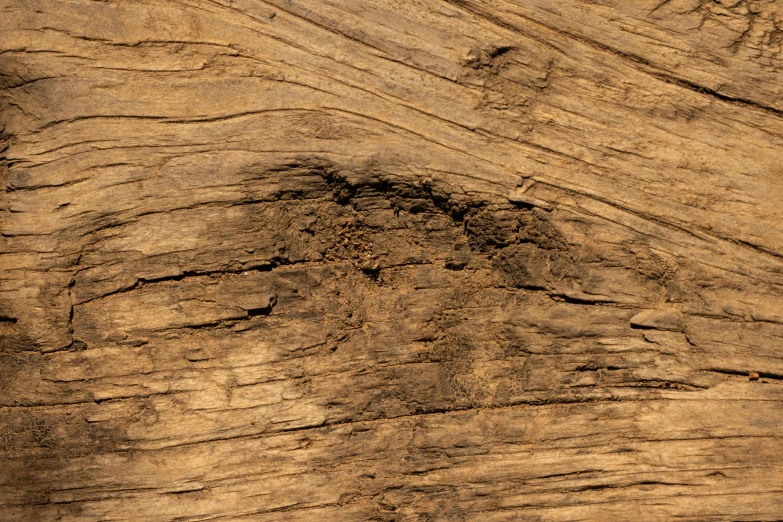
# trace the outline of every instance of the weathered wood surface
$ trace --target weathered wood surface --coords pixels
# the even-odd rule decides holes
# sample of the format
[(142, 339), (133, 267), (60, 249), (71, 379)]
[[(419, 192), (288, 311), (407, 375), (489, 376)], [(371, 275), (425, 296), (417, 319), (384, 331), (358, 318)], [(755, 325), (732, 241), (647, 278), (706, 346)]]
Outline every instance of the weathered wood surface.
[(0, 0), (0, 112), (4, 161), (0, 200), (0, 520), (79, 520), (782, 520), (783, 507), (783, 3), (777, 0), (433, 0), (360, 2), (355, 0)]

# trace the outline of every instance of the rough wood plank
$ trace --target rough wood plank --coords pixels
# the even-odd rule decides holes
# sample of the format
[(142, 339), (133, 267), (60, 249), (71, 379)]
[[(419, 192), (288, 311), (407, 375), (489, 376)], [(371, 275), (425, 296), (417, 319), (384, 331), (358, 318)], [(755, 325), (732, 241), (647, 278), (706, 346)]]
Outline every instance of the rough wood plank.
[(0, 0), (0, 372), (0, 519), (5, 520), (780, 520), (783, 515), (783, 461), (779, 453), (783, 415), (783, 89), (783, 9), (778, 1), (419, 0), (412, 2), (197, 0), (168, 1)]

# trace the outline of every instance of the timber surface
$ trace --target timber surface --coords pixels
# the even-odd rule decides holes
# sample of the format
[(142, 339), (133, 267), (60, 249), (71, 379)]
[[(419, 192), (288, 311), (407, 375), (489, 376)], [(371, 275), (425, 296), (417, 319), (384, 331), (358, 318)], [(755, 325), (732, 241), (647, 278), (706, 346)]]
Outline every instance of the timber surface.
[(376, 0), (0, 0), (0, 520), (359, 521), (782, 520), (783, 506), (783, 3), (778, 0)]

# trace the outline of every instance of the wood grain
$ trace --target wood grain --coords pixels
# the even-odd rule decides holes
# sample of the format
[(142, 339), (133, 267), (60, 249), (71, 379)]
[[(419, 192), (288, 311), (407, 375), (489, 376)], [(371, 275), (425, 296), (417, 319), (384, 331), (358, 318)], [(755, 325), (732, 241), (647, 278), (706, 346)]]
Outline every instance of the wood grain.
[(781, 520), (783, 513), (783, 6), (778, 0), (568, 0), (434, 0), (357, 2), (350, 0), (0, 0), (0, 520), (57, 520), (542, 520)]

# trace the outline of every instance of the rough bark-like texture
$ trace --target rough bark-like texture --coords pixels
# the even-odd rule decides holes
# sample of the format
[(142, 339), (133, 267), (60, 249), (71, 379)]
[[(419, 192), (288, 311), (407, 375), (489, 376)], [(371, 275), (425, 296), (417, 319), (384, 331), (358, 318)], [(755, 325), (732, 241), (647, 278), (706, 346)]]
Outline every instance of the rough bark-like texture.
[(0, 470), (0, 518), (4, 521), (93, 520), (481, 520), (781, 520), (783, 511), (783, 3), (777, 0), (0, 0)]

